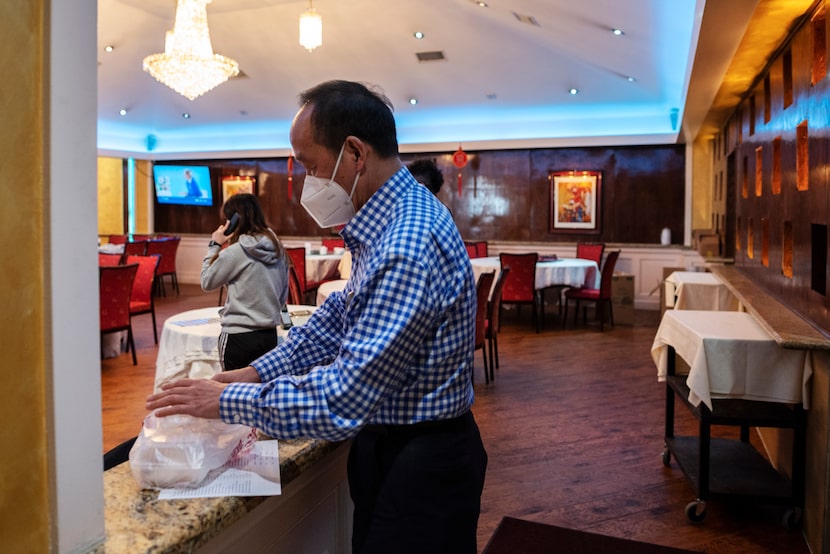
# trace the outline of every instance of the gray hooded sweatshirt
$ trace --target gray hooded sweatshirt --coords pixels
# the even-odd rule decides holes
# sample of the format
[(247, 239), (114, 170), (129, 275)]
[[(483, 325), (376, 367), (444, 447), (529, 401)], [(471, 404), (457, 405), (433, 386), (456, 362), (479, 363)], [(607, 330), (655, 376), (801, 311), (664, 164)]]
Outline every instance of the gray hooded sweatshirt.
[[(288, 296), (288, 263), (284, 251), (279, 256), (271, 239), (264, 235), (245, 235), (240, 236), (238, 241), (224, 249), (217, 245), (209, 247), (201, 268), (201, 286), (204, 291), (216, 290), (224, 285), (228, 286), (227, 300), (220, 313), (222, 331), (229, 334), (246, 332), (268, 328), (275, 328), (280, 320), (280, 311)], [(218, 258), (211, 262), (218, 251)]]

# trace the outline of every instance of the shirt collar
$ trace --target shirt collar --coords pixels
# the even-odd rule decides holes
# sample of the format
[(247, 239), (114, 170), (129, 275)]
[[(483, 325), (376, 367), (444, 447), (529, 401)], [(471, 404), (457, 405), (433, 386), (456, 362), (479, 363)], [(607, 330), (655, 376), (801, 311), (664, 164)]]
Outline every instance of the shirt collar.
[[(410, 191), (413, 186), (420, 186), (406, 167), (401, 167), (387, 182), (378, 189), (360, 209), (342, 231), (342, 235), (347, 244), (352, 241), (364, 244), (369, 244), (381, 235), (388, 222), (392, 218), (395, 207), (404, 196)], [(350, 245), (350, 249), (354, 249), (354, 245)]]

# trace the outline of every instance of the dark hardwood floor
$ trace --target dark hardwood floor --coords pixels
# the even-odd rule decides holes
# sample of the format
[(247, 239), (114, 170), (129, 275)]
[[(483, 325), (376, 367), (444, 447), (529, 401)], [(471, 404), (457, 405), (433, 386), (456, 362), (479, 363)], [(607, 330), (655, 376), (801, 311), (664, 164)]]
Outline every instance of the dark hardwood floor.
[[(718, 499), (710, 500), (704, 524), (687, 524), (683, 507), (696, 496), (693, 488), (674, 462), (667, 468), (662, 463), (665, 387), (657, 381), (650, 350), (658, 319), (658, 312), (637, 311), (634, 326), (619, 325), (600, 334), (598, 325), (563, 329), (550, 314), (544, 332), (535, 335), (529, 322), (530, 309), (506, 312), (499, 337), (501, 365), (492, 384), (484, 385), (480, 351), (476, 352), (476, 400), (474, 411), (490, 456), (478, 532), (480, 551), (505, 515), (592, 532), (711, 553), (809, 553), (800, 531), (789, 531), (780, 524), (783, 507)], [(145, 413), (143, 400), (153, 387), (156, 350), (148, 316), (140, 316), (134, 323), (139, 366), (133, 366), (129, 354), (102, 361), (103, 447), (104, 451), (137, 434)], [(196, 285), (182, 285), (180, 297), (170, 291), (156, 303), (159, 333), (165, 317), (188, 309), (216, 305), (218, 293), (202, 293)], [(696, 421), (682, 408), (677, 410), (676, 434), (696, 435)], [(713, 436), (737, 436), (731, 428), (714, 428)], [(753, 431), (753, 444), (761, 445)]]

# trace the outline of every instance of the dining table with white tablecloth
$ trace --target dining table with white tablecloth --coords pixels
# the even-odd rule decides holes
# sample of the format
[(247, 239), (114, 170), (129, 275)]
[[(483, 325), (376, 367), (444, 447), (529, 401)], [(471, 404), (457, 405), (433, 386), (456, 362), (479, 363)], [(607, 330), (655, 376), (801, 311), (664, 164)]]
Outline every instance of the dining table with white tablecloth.
[[(562, 285), (577, 287), (600, 288), (600, 271), (595, 261), (578, 258), (558, 258), (554, 260), (539, 260), (536, 265), (535, 288), (541, 290), (551, 286)], [(471, 259), (475, 279), (476, 283), (482, 273), (495, 271), (497, 275), (501, 268), (499, 257), (484, 257)]]
[(695, 406), (703, 402), (711, 411), (713, 398), (729, 398), (795, 404), (802, 403), (807, 409), (809, 401), (809, 387), (813, 372), (811, 351), (782, 348), (750, 313), (735, 311), (667, 310), (660, 323), (650, 352), (658, 370), (658, 381), (665, 381), (668, 373), (670, 346), (690, 367), (686, 382), (690, 391), (688, 401)]
[(722, 280), (716, 275), (709, 272), (677, 271), (670, 274), (665, 281), (665, 291), (666, 307), (672, 307), (676, 309), (699, 310), (736, 311), (740, 309), (739, 301)]
[[(219, 313), (220, 307), (209, 307), (182, 312), (169, 317), (164, 323), (159, 343), (154, 387), (157, 392), (163, 383), (182, 378), (209, 378), (222, 370), (218, 350), (218, 340), (221, 329)], [(304, 324), (317, 307), (305, 305), (287, 305), (292, 325), (297, 326)], [(283, 341), (288, 332), (281, 325), (277, 327), (279, 342)]]
[(305, 257), (306, 277), (307, 282), (312, 283), (317, 283), (340, 278), (339, 269), (340, 264), (345, 253), (339, 251), (336, 253), (328, 253), (324, 254), (318, 253), (307, 253)]

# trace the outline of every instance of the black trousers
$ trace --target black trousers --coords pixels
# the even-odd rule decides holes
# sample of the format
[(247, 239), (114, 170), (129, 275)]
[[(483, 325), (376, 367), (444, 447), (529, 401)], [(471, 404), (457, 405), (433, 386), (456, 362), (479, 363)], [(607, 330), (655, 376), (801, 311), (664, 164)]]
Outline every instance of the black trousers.
[(227, 371), (247, 367), (250, 363), (277, 346), (277, 333), (276, 328), (269, 328), (249, 332), (228, 334), (222, 333), (219, 339), (219, 353), (223, 370)]
[(487, 455), (472, 413), (468, 412), (456, 419), (405, 426), (366, 426), (353, 440), (348, 460), (348, 477), (354, 512), (352, 544), (353, 554), (427, 553), (476, 554), (476, 533), (487, 462)]

